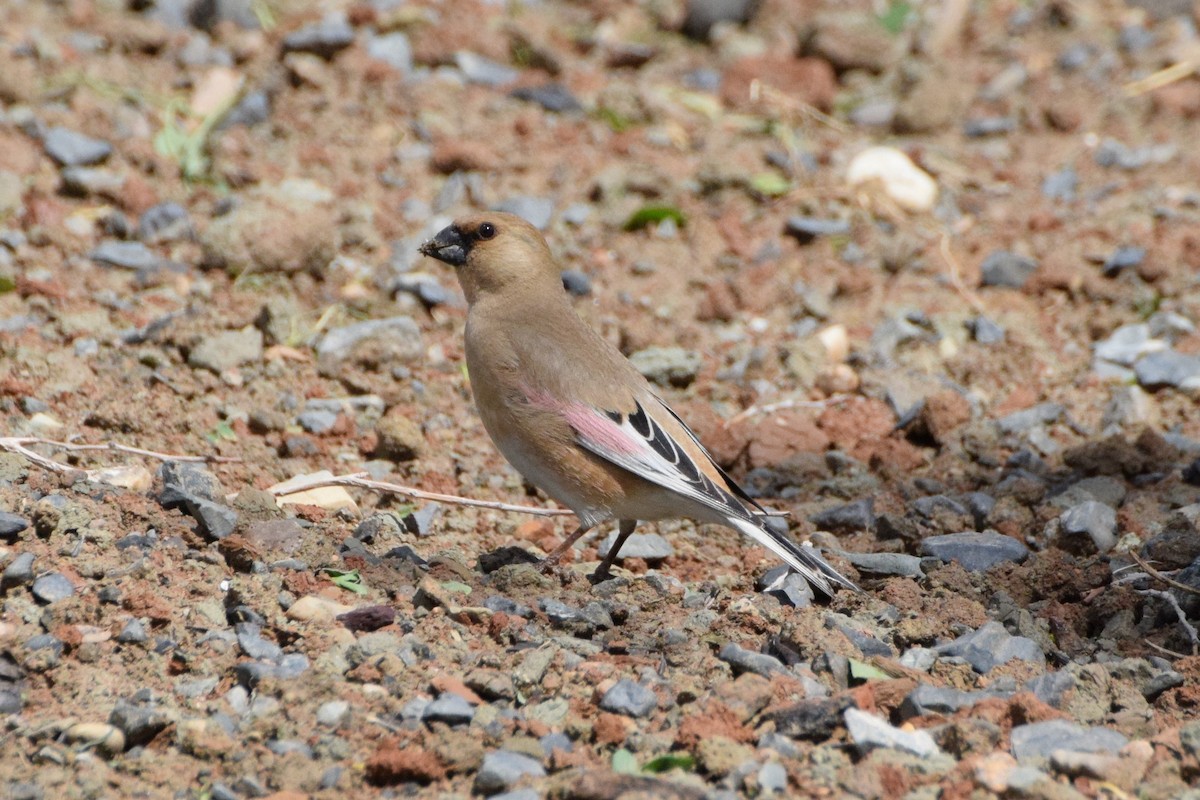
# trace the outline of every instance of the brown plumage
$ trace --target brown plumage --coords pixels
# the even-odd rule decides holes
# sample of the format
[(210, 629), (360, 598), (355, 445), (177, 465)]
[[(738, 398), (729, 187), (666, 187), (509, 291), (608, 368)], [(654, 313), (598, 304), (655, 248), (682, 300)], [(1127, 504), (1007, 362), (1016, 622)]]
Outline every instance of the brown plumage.
[(603, 577), (638, 521), (682, 517), (734, 527), (770, 550), (822, 591), (832, 593), (832, 583), (857, 589), (814, 552), (764, 528), (755, 517), (756, 505), (715, 463), (686, 425), (670, 410), (627, 359), (578, 317), (561, 283), (561, 274), (540, 232), (519, 217), (497, 212), (461, 218), (422, 246), (422, 253), (454, 266), (469, 305), (465, 337), (467, 364), (476, 404), (485, 428), (500, 451), (526, 478), (577, 514), (581, 525), (547, 560), (554, 562), (584, 533), (606, 520), (620, 520), (619, 537), (596, 572)]

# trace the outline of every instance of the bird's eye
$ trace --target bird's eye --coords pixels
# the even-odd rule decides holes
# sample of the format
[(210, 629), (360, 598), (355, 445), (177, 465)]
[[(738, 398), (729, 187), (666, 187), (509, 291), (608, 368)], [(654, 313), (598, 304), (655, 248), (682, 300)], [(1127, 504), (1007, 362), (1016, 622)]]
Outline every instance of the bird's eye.
[(497, 232), (496, 228), (492, 223), (486, 222), (479, 226), (477, 233), (478, 238), (486, 240), (494, 237)]

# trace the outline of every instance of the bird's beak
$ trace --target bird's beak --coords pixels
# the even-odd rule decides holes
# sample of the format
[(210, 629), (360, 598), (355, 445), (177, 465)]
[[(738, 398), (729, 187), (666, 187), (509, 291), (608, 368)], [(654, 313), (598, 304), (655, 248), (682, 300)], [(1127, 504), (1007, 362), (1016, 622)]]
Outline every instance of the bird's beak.
[(469, 246), (469, 242), (455, 226), (451, 225), (443, 229), (432, 239), (421, 245), (420, 252), (429, 257), (434, 258), (454, 267), (460, 267), (465, 263)]

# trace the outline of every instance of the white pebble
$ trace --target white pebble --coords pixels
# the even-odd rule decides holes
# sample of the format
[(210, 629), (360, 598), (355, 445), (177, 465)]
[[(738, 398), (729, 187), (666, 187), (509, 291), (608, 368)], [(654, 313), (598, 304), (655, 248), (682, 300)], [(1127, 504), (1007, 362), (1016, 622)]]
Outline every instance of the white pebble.
[(937, 185), (933, 178), (914, 164), (905, 153), (890, 147), (872, 147), (858, 154), (850, 163), (847, 175), (849, 183), (854, 186), (876, 180), (880, 182), (885, 193), (896, 203), (907, 210), (917, 212), (933, 209), (938, 193)]

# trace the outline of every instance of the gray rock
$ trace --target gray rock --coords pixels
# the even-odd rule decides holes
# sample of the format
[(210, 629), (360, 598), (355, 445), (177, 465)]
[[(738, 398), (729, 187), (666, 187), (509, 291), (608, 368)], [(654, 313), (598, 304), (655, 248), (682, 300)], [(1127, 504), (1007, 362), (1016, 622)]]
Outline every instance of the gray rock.
[(979, 673), (985, 674), (995, 667), (1014, 659), (1019, 659), (1039, 664), (1045, 664), (1045, 657), (1040, 647), (1033, 640), (1019, 636), (1011, 636), (1000, 622), (989, 621), (975, 631), (968, 633), (949, 643), (937, 646), (936, 650), (943, 655), (962, 657)]
[(108, 142), (65, 128), (56, 126), (47, 130), (42, 137), (42, 145), (48, 155), (61, 166), (90, 166), (104, 161), (112, 154), (112, 147)]
[(712, 27), (720, 22), (728, 22), (743, 24), (749, 21), (760, 4), (757, 0), (688, 0), (685, 17), (680, 28), (684, 34), (695, 39), (706, 39)]
[(1117, 540), (1117, 524), (1116, 513), (1112, 507), (1097, 501), (1086, 501), (1075, 506), (1066, 511), (1060, 516), (1059, 520), (1063, 534), (1078, 536), (1082, 534), (1089, 537), (1097, 552), (1104, 553), (1112, 549)]
[(344, 722), (349, 714), (350, 710), (350, 705), (347, 701), (341, 700), (333, 700), (322, 704), (318, 709), (315, 716), (318, 723), (327, 727), (336, 728)]
[(729, 642), (722, 647), (718, 654), (718, 659), (731, 665), (735, 674), (750, 672), (769, 678), (774, 673), (788, 674), (788, 670), (782, 662), (773, 656), (752, 651), (741, 647), (735, 643)]
[(881, 718), (855, 708), (847, 708), (844, 715), (845, 723), (851, 739), (862, 754), (878, 748), (896, 749), (922, 757), (932, 756), (940, 752), (931, 735), (925, 730), (904, 731), (891, 725)]
[(500, 750), (485, 755), (474, 782), (474, 789), (482, 794), (491, 795), (506, 789), (526, 777), (538, 778), (544, 777), (546, 773), (540, 762), (526, 755), (510, 751)]
[(810, 516), (809, 520), (823, 530), (838, 531), (860, 531), (870, 529), (875, 521), (873, 498), (863, 498), (863, 499), (830, 508)]
[(1189, 391), (1200, 389), (1200, 356), (1184, 354), (1170, 349), (1152, 353), (1139, 360), (1133, 367), (1139, 384), (1149, 389), (1172, 387)]
[(897, 114), (898, 104), (894, 97), (876, 97), (866, 99), (852, 109), (849, 116), (852, 123), (858, 127), (875, 128), (892, 128)]
[(795, 608), (803, 608), (811, 605), (815, 598), (814, 590), (808, 581), (785, 565), (780, 565), (769, 570), (756, 581), (756, 589), (770, 594), (777, 598), (784, 605)]
[(549, 225), (552, 218), (555, 206), (554, 202), (551, 198), (521, 195), (509, 198), (500, 202), (493, 206), (493, 210), (511, 213), (524, 219), (540, 230), (545, 230)]
[(852, 702), (848, 697), (842, 696), (837, 698), (809, 698), (799, 703), (774, 711), (767, 715), (768, 719), (774, 722), (777, 732), (781, 735), (818, 742), (826, 742), (843, 724), (843, 715)]
[[(649, 561), (662, 560), (674, 556), (674, 549), (668, 540), (658, 534), (639, 534), (635, 533), (628, 537), (622, 546), (618, 557), (622, 559), (639, 558)], [(598, 550), (599, 554), (602, 558), (607, 556), (615, 542), (618, 534), (614, 531), (607, 536), (600, 544)]]
[(1120, 326), (1107, 338), (1093, 345), (1093, 353), (1096, 358), (1126, 366), (1132, 366), (1139, 359), (1148, 354), (1165, 350), (1167, 346), (1166, 342), (1153, 336), (1148, 323), (1135, 323)]
[(924, 672), (928, 672), (936, 662), (938, 658), (938, 652), (930, 648), (915, 646), (905, 651), (899, 659), (899, 663), (903, 666)]
[(314, 758), (314, 753), (311, 747), (307, 743), (293, 739), (282, 740), (276, 739), (267, 741), (266, 745), (267, 749), (274, 754), (282, 756), (292, 754), (298, 754), (305, 758), (310, 760)]
[(696, 352), (677, 347), (651, 347), (638, 351), (630, 356), (630, 360), (643, 376), (654, 383), (684, 388), (691, 384), (697, 376), (702, 362), (701, 356)]
[(1043, 180), (1041, 187), (1042, 194), (1048, 199), (1064, 202), (1070, 202), (1075, 199), (1079, 181), (1077, 172), (1071, 167), (1066, 167), (1061, 170), (1047, 175)]
[(922, 540), (917, 551), (926, 556), (937, 558), (945, 562), (956, 562), (969, 572), (982, 572), (998, 564), (1008, 562), (1022, 563), (1030, 553), (1028, 547), (1014, 538), (990, 530), (981, 532), (972, 531), (928, 537)]
[(30, 524), (29, 520), (19, 515), (5, 511), (0, 510), (0, 541), (13, 542), (19, 537), (20, 533), (28, 528)]
[(71, 581), (64, 575), (53, 571), (34, 580), (31, 590), (35, 598), (40, 602), (46, 604), (52, 604), (70, 598), (75, 592), (75, 588)]
[(148, 639), (148, 634), (143, 623), (139, 620), (135, 619), (129, 619), (115, 639), (120, 643), (127, 644), (140, 644), (145, 643)]
[(166, 710), (150, 703), (119, 701), (110, 713), (108, 723), (121, 730), (129, 747), (146, 745), (174, 721), (171, 714)]
[(498, 794), (492, 795), (490, 800), (541, 800), (541, 796), (536, 789), (528, 788), (524, 788)]
[(164, 242), (190, 239), (194, 235), (188, 211), (176, 202), (162, 202), (144, 211), (139, 218), (137, 229), (138, 239), (149, 242)]
[(1083, 727), (1063, 719), (1056, 719), (1013, 727), (1010, 736), (1011, 753), (1020, 763), (1036, 765), (1045, 763), (1056, 749), (1080, 753), (1116, 753), (1128, 743), (1128, 739), (1116, 730), (1100, 727)]
[(422, 720), (426, 722), (440, 722), (452, 725), (458, 725), (469, 724), (475, 715), (475, 709), (467, 700), (456, 694), (446, 692), (426, 706), (422, 713)]
[(1115, 167), (1126, 170), (1136, 170), (1151, 164), (1163, 164), (1172, 160), (1178, 154), (1178, 146), (1172, 142), (1135, 148), (1110, 138), (1102, 141), (1093, 153), (1093, 159), (1097, 165), (1105, 167)]
[(1022, 288), (1038, 267), (1038, 263), (1032, 260), (1007, 251), (997, 250), (988, 255), (981, 264), (981, 286), (998, 286), (1016, 288)]
[(844, 236), (850, 234), (850, 223), (845, 220), (823, 219), (797, 215), (787, 218), (785, 225), (785, 232), (794, 237), (802, 244), (807, 244), (822, 236)]
[(223, 331), (204, 338), (188, 352), (188, 365), (194, 368), (207, 369), (218, 374), (239, 366), (260, 361), (263, 354), (263, 332), (251, 325), (239, 330)]
[(406, 34), (402, 32), (394, 32), (378, 36), (372, 36), (367, 43), (367, 53), (371, 58), (384, 62), (404, 75), (411, 73), (413, 68), (413, 58), (411, 45)]
[(197, 498), (186, 503), (184, 507), (188, 514), (197, 520), (200, 532), (212, 541), (224, 539), (232, 533), (237, 524), (237, 512), (232, 509), (218, 503)]
[(1032, 407), (1011, 413), (996, 420), (996, 424), (1001, 432), (1005, 434), (1024, 434), (1038, 426), (1047, 424), (1057, 421), (1065, 411), (1065, 407), (1059, 403), (1045, 402)]
[(286, 36), (282, 45), (283, 53), (296, 52), (309, 53), (328, 60), (334, 57), (337, 53), (353, 44), (355, 36), (353, 29), (345, 18), (335, 14), (317, 23), (311, 24)]
[(980, 344), (988, 345), (1004, 343), (1005, 331), (1003, 327), (984, 316), (977, 316), (967, 323), (974, 340)]
[(321, 435), (331, 430), (336, 424), (339, 416), (337, 412), (324, 408), (306, 410), (297, 416), (297, 421), (304, 430), (310, 433)]
[(343, 363), (358, 358), (373, 364), (401, 364), (409, 362), (424, 355), (420, 329), (410, 317), (399, 316), (378, 320), (372, 320), (332, 329), (321, 338), (316, 347), (319, 368), (324, 373), (339, 366)]
[(229, 112), (218, 125), (219, 130), (236, 126), (251, 127), (263, 123), (270, 119), (271, 109), (271, 98), (265, 91), (257, 90), (248, 93)]
[(237, 638), (239, 646), (245, 655), (254, 659), (276, 662), (282, 659), (283, 653), (281, 648), (275, 643), (263, 638), (259, 626), (251, 623), (238, 623), (237, 628)]
[(977, 138), (1004, 135), (1017, 129), (1017, 121), (1015, 117), (1009, 116), (991, 116), (972, 118), (963, 123), (963, 132), (966, 137)]
[(516, 80), (520, 73), (515, 69), (491, 60), (469, 51), (460, 51), (455, 55), (456, 65), (469, 82), (493, 87), (511, 83)]
[(160, 469), (160, 474), (164, 487), (158, 501), (166, 508), (177, 508), (194, 499), (216, 500), (224, 496), (224, 491), (215, 475), (202, 467), (192, 463), (168, 461), (164, 463)]
[(647, 716), (657, 707), (657, 697), (652, 690), (630, 679), (621, 679), (608, 690), (601, 699), (599, 704), (601, 709), (608, 712), (636, 718)]
[(22, 709), (23, 705), (19, 691), (10, 686), (0, 687), (0, 716), (6, 716), (20, 713)]
[(547, 111), (558, 113), (581, 111), (582, 105), (566, 86), (558, 82), (551, 82), (537, 86), (523, 87), (515, 89), (510, 93), (512, 97), (537, 104)]
[(776, 761), (770, 761), (760, 767), (757, 774), (757, 783), (760, 791), (764, 794), (786, 794), (788, 787), (788, 775), (784, 766)]
[(124, 187), (126, 179), (124, 175), (111, 170), (92, 167), (72, 166), (63, 168), (60, 173), (63, 190), (68, 194), (80, 196), (101, 195), (112, 197), (118, 196)]
[(843, 615), (829, 615), (825, 621), (826, 628), (835, 629), (844, 635), (859, 651), (864, 657), (881, 656), (887, 658), (894, 658), (896, 654), (893, 648), (870, 633), (862, 630), (852, 624)]
[(1024, 688), (1034, 694), (1038, 699), (1055, 708), (1061, 708), (1068, 692), (1076, 686), (1076, 679), (1071, 673), (1064, 670), (1059, 670), (1046, 673), (1027, 681)]
[(992, 689), (981, 691), (964, 691), (946, 687), (940, 687), (927, 684), (919, 684), (905, 699), (901, 706), (901, 713), (906, 717), (933, 714), (950, 715), (963, 708), (969, 708), (982, 701), (995, 698), (1007, 698), (1014, 694), (1012, 690)]
[(107, 240), (102, 242), (88, 254), (91, 259), (102, 265), (140, 271), (153, 271), (164, 264), (163, 259), (156, 253), (148, 248), (142, 242), (132, 241)]
[(579, 297), (590, 295), (592, 290), (592, 285), (591, 280), (586, 274), (579, 270), (573, 269), (562, 270), (561, 279), (564, 287), (571, 295)]
[(1146, 254), (1146, 249), (1139, 246), (1120, 246), (1105, 261), (1103, 267), (1103, 274), (1107, 277), (1113, 277), (1123, 270), (1140, 265), (1144, 261)]
[(5, 568), (0, 577), (0, 589), (6, 589), (21, 586), (32, 581), (34, 577), (33, 567), (35, 560), (34, 553), (24, 552), (17, 555)]

